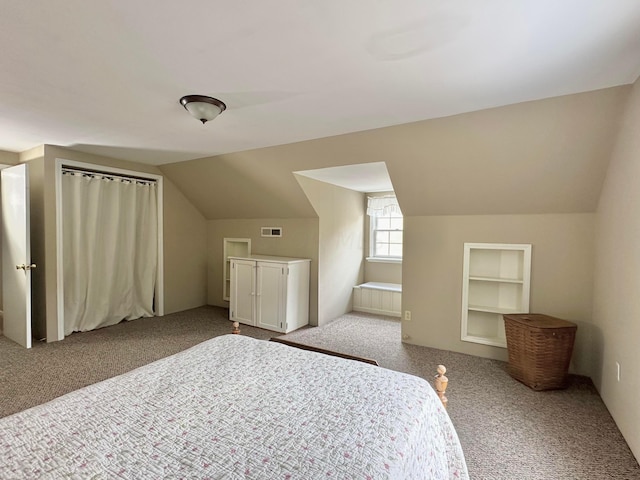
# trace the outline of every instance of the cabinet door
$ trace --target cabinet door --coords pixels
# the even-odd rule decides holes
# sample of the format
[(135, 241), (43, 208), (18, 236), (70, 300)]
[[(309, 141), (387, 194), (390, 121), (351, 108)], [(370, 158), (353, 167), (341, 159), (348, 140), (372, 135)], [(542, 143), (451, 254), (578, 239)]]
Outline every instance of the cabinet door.
[(256, 312), (257, 326), (266, 329), (278, 331), (285, 331), (285, 311), (286, 277), (287, 265), (283, 264), (267, 262), (258, 262), (256, 282), (257, 280), (256, 295)]
[(256, 325), (255, 318), (255, 276), (256, 262), (252, 261), (238, 260), (232, 259), (231, 264), (230, 319), (248, 325)]

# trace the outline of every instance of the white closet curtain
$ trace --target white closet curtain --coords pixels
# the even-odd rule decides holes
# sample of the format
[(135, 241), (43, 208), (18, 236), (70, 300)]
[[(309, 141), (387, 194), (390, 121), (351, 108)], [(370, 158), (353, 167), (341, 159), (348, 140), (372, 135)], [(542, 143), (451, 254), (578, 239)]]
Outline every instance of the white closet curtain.
[(85, 331), (118, 323), (124, 319), (128, 320), (155, 315), (153, 309), (157, 265), (157, 234), (158, 228), (156, 183), (96, 174), (84, 174), (80, 172), (64, 172), (62, 179), (63, 220), (64, 300), (64, 311), (65, 335), (78, 331)]

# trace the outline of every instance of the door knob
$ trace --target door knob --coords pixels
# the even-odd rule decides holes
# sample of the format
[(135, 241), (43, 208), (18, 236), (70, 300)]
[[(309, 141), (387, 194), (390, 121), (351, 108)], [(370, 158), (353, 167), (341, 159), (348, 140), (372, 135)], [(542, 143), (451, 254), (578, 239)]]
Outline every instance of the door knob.
[(23, 264), (19, 265), (16, 265), (16, 269), (20, 270), (21, 269), (26, 271), (29, 270), (34, 269), (36, 268), (36, 264), (31, 264), (29, 265)]

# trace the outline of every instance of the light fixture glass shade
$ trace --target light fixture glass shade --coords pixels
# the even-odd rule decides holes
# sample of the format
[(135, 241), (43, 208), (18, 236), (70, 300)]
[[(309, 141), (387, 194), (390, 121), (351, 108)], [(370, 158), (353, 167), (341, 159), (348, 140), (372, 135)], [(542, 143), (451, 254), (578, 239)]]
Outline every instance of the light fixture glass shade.
[(221, 101), (212, 97), (197, 95), (188, 95), (181, 98), (180, 102), (189, 113), (195, 118), (201, 121), (203, 124), (215, 118), (226, 109), (226, 105)]

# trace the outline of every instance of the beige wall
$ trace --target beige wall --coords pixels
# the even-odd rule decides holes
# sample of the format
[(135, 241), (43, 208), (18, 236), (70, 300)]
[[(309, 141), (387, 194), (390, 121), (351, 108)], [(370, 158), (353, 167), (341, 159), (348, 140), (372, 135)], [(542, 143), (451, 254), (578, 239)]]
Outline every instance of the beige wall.
[(33, 336), (38, 339), (47, 337), (46, 310), (45, 252), (44, 207), (45, 171), (44, 149), (37, 149), (30, 152), (28, 166), (30, 189), (30, 226), (31, 260), (37, 267), (31, 272), (32, 286), (32, 322)]
[[(603, 399), (634, 454), (636, 458), (640, 458), (640, 358), (639, 354), (640, 336), (640, 228), (640, 82), (636, 80), (613, 153), (596, 216), (596, 252), (594, 306), (594, 322), (596, 326), (593, 355), (593, 379)], [(621, 365), (621, 377), (619, 383), (616, 378), (616, 361)]]
[[(363, 282), (381, 282), (402, 284), (402, 263), (392, 263), (369, 261), (365, 260), (364, 269), (364, 277)], [(366, 234), (368, 237), (368, 230)]]
[(506, 360), (506, 349), (460, 341), (463, 258), (463, 243), (468, 242), (507, 243), (532, 243), (532, 264), (530, 310), (569, 320), (578, 323), (578, 332), (571, 370), (583, 374), (590, 375), (591, 342), (593, 331), (591, 305), (592, 298), (594, 214), (554, 214), (547, 215), (443, 216), (405, 217), (405, 230), (402, 309), (412, 311), (412, 321), (402, 321), (402, 334), (408, 336), (407, 342), (497, 359)]
[[(155, 167), (81, 153), (60, 147), (47, 145), (42, 148), (23, 153), (20, 160), (30, 162), (32, 186), (32, 251), (39, 262), (34, 279), (35, 287), (34, 300), (35, 325), (42, 329), (43, 311), (46, 317), (46, 337), (48, 341), (57, 338), (58, 331), (57, 312), (57, 267), (55, 193), (55, 162), (57, 158), (157, 174), (162, 174)], [(170, 180), (164, 179), (164, 267), (165, 289), (165, 314), (206, 304), (206, 223), (204, 218), (186, 199)]]
[(171, 181), (164, 178), (164, 262), (165, 314), (181, 311), (207, 304), (207, 225), (206, 221), (199, 211), (187, 200)]
[(8, 152), (4, 150), (0, 150), (0, 164), (7, 165), (15, 165), (19, 163), (20, 161), (20, 154), (18, 153), (12, 152)]
[(274, 147), (206, 158), (160, 166), (160, 170), (172, 180), (207, 219), (300, 218), (313, 218), (317, 216), (295, 179), (293, 172), (299, 169), (300, 165), (306, 163), (306, 159), (295, 154), (284, 154), (279, 147)]
[(625, 86), (523, 103), (395, 127), (394, 144), (387, 144), (382, 136), (370, 145), (388, 158), (387, 167), (404, 216), (450, 215), (580, 213), (595, 211), (619, 119), (629, 92), (629, 86)]
[(7, 165), (15, 165), (19, 163), (19, 153), (0, 150), (0, 164)]
[(318, 324), (323, 325), (352, 310), (352, 288), (363, 282), (363, 228), (365, 211), (364, 206), (364, 194), (296, 174), (297, 179), (319, 217), (319, 256), (318, 279)]
[[(252, 253), (259, 254), (305, 258), (311, 258), (310, 283), (310, 321), (311, 325), (317, 325), (318, 315), (318, 218), (291, 219), (231, 219), (211, 220), (207, 222), (208, 290), (208, 304), (229, 308), (229, 303), (223, 300), (223, 238), (250, 238)], [(260, 230), (261, 226), (282, 227), (284, 236), (270, 238), (261, 236)]]

